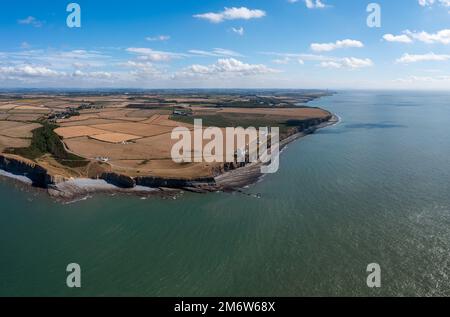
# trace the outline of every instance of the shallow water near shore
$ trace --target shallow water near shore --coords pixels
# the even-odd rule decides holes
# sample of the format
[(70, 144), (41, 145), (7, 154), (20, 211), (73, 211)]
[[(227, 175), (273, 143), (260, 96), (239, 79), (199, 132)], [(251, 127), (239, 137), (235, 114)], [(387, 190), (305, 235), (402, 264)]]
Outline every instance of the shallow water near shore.
[[(102, 296), (106, 295), (145, 296), (307, 296), (450, 295), (450, 93), (380, 92), (341, 92), (311, 103), (338, 114), (343, 122), (292, 143), (282, 153), (279, 173), (267, 176), (259, 183), (244, 189), (244, 193), (261, 195), (214, 193), (203, 195), (186, 193), (176, 199), (150, 198), (144, 200), (131, 196), (96, 195), (89, 199), (66, 205), (55, 202), (44, 194), (4, 180), (0, 180), (0, 296)], [(82, 288), (74, 291), (66, 287), (66, 265), (75, 262), (82, 267)], [(374, 290), (366, 286), (366, 266), (374, 261), (382, 267), (382, 288)]]

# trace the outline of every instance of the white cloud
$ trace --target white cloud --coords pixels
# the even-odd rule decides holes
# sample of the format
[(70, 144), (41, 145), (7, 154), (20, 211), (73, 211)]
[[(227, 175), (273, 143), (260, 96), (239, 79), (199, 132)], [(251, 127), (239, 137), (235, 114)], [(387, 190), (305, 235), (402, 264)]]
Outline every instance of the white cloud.
[(149, 41), (166, 41), (170, 40), (171, 37), (167, 35), (157, 35), (159, 36), (147, 37), (146, 40)]
[(243, 36), (245, 32), (244, 28), (242, 27), (237, 28), (233, 27), (232, 28), (231, 30), (235, 33), (241, 36)]
[(408, 30), (407, 30), (403, 33), (407, 34), (410, 37), (416, 40), (429, 44), (433, 44), (437, 43), (446, 45), (450, 44), (450, 29), (444, 29), (434, 33), (429, 33), (424, 31), (420, 32), (412, 32)]
[(85, 72), (78, 70), (77, 70), (71, 75), (74, 77), (79, 77), (87, 79), (110, 79), (113, 77), (112, 73), (108, 72), (101, 71), (99, 72)]
[(412, 39), (407, 35), (403, 34), (404, 35), (401, 35), (385, 34), (383, 37), (384, 40), (389, 42), (406, 43), (412, 43)]
[(229, 58), (227, 59), (219, 59), (215, 64), (207, 65), (192, 65), (186, 68), (181, 72), (176, 75), (181, 76), (204, 76), (208, 75), (229, 76), (248, 76), (264, 74), (273, 73), (278, 72), (262, 64), (248, 64), (233, 58)]
[(419, 5), (423, 7), (432, 7), (435, 3), (439, 3), (441, 6), (446, 7), (450, 7), (450, 0), (418, 0)]
[(321, 55), (313, 54), (280, 53), (274, 52), (264, 52), (260, 54), (269, 55), (278, 57), (278, 59), (273, 60), (274, 63), (279, 64), (287, 64), (292, 61), (296, 61), (300, 64), (303, 65), (306, 61), (319, 62), (318, 66), (327, 68), (344, 69), (357, 69), (361, 68), (370, 67), (374, 65), (373, 61), (371, 59), (367, 58), (364, 59), (352, 57), (337, 57)]
[(26, 49), (21, 51), (6, 52), (0, 53), (0, 63), (16, 65), (24, 64), (31, 65), (41, 65), (50, 68), (60, 70), (65, 70), (69, 67), (75, 65), (75, 68), (100, 67), (108, 65), (111, 57), (97, 51), (77, 50), (63, 51), (50, 49), (46, 50), (32, 50)]
[(199, 50), (192, 49), (194, 50), (189, 50), (188, 53), (199, 56), (216, 57), (241, 57), (243, 56), (239, 53), (232, 50), (220, 48), (216, 48), (211, 51)]
[(432, 6), (434, 4), (435, 0), (419, 0), (418, 3), (419, 1), (419, 5), (424, 7), (428, 6)]
[(29, 82), (36, 82), (48, 80), (58, 81), (65, 80), (69, 80), (73, 78), (77, 78), (85, 80), (100, 80), (111, 79), (114, 77), (111, 73), (102, 71), (94, 72), (84, 72), (80, 70), (76, 70), (72, 74), (64, 71), (57, 71), (44, 66), (32, 65), (20, 65), (14, 66), (0, 67), (0, 78), (3, 80), (11, 80)]
[(31, 47), (31, 45), (27, 42), (25, 41), (21, 43), (20, 47), (23, 49), (30, 49)]
[(283, 65), (287, 65), (291, 63), (292, 62), (296, 62), (301, 65), (304, 65), (304, 61), (300, 58), (285, 57), (283, 58), (274, 59), (272, 62), (276, 64)]
[(391, 80), (391, 87), (403, 89), (428, 90), (447, 90), (450, 85), (450, 75), (425, 76), (423, 75), (411, 75), (409, 76), (403, 77)]
[(357, 40), (345, 39), (346, 40), (341, 40), (337, 41), (334, 43), (315, 43), (311, 44), (311, 48), (313, 51), (320, 52), (325, 52), (332, 51), (337, 49), (346, 48), (360, 48), (365, 47), (363, 43)]
[[(322, 9), (327, 7), (326, 3), (325, 5), (321, 0), (304, 0), (305, 4), (308, 9)], [(296, 2), (298, 1), (293, 1)], [(291, 0), (290, 2), (292, 2)]]
[(446, 81), (450, 81), (450, 76), (446, 76), (446, 75), (431, 77), (433, 76), (417, 76), (413, 75), (405, 78), (401, 78), (394, 80), (398, 82), (409, 83), (413, 83), (418, 82), (429, 83)]
[(19, 66), (12, 66), (0, 67), (0, 75), (11, 77), (54, 77), (64, 74), (42, 66), (21, 65)]
[(145, 60), (155, 62), (167, 62), (176, 59), (182, 58), (186, 56), (185, 54), (169, 52), (161, 51), (157, 51), (150, 48), (127, 48), (126, 51), (130, 53), (133, 53), (139, 55), (138, 59), (143, 60)]
[(128, 61), (126, 63), (122, 63), (121, 66), (128, 68), (132, 70), (130, 74), (132, 77), (139, 78), (157, 77), (161, 77), (162, 76), (164, 72), (162, 71), (150, 62)]
[[(264, 74), (270, 75), (278, 71), (265, 65), (248, 63), (239, 60), (234, 57), (241, 54), (221, 47), (203, 53), (224, 57), (214, 63), (206, 65), (192, 65), (188, 67), (179, 69), (172, 69), (172, 65), (157, 63), (177, 58), (186, 58), (200, 55), (189, 53), (184, 54), (168, 52), (162, 52), (147, 48), (127, 48), (126, 52), (136, 55), (133, 60), (128, 60), (119, 55), (109, 56), (101, 52), (82, 50), (61, 51), (47, 50), (27, 50), (16, 52), (0, 52), (0, 84), (4, 87), (127, 87), (174, 87), (198, 85), (214, 86), (221, 87), (238, 85), (243, 87), (247, 84), (257, 86), (264, 83), (267, 78)], [(243, 78), (252, 77), (252, 83), (248, 82)]]
[(92, 65), (88, 63), (80, 62), (74, 62), (73, 64), (72, 62), (72, 66), (76, 69), (78, 70), (80, 69), (84, 69), (92, 67)]
[(274, 56), (285, 59), (288, 59), (289, 61), (294, 60), (311, 61), (326, 61), (333, 60), (336, 58), (322, 55), (312, 54), (303, 54), (289, 53), (269, 52), (263, 52), (260, 54)]
[(252, 10), (245, 7), (236, 8), (238, 7), (234, 7), (230, 8), (225, 8), (224, 11), (216, 13), (212, 12), (201, 14), (194, 15), (195, 18), (205, 19), (213, 23), (220, 23), (226, 20), (233, 20), (242, 19), (246, 20), (260, 18), (266, 16), (266, 12), (262, 10), (256, 9)]
[(291, 59), (287, 57), (280, 59), (274, 59), (272, 62), (276, 64), (282, 65), (286, 65), (290, 63), (291, 61)]
[(109, 56), (103, 52), (83, 50), (57, 51), (50, 49), (46, 50), (25, 50), (17, 52), (0, 52), (0, 85), (17, 87), (19, 84), (26, 87), (34, 86), (47, 87), (84, 87), (103, 86), (107, 87), (118, 86), (138, 86), (142, 83), (142, 79), (160, 78), (161, 71), (145, 60), (139, 61), (141, 57), (138, 53), (138, 60), (124, 63), (120, 58)]
[(419, 62), (436, 61), (446, 61), (450, 60), (450, 55), (441, 55), (430, 52), (431, 53), (423, 54), (411, 54), (405, 53), (401, 58), (397, 59), (398, 64), (399, 63), (414, 63)]
[[(323, 9), (329, 6), (322, 2), (324, 0), (302, 0), (305, 4), (305, 6), (309, 9)], [(298, 0), (287, 0), (287, 2), (292, 3), (296, 3), (300, 1)]]
[(27, 18), (16, 21), (20, 24), (27, 25), (32, 25), (34, 27), (40, 27), (45, 23), (41, 21), (32, 16), (28, 16)]
[(335, 68), (339, 69), (343, 68), (352, 69), (357, 69), (361, 68), (370, 67), (374, 65), (371, 59), (368, 58), (364, 59), (357, 58), (353, 57), (344, 57), (346, 58), (335, 59), (321, 62), (320, 65), (321, 67), (330, 68)]
[(428, 44), (442, 44), (446, 45), (450, 44), (450, 29), (443, 29), (434, 33), (430, 33), (423, 31), (419, 32), (407, 30), (403, 31), (403, 34), (400, 35), (386, 34), (383, 37), (384, 40), (391, 42), (407, 43), (411, 43), (415, 40)]

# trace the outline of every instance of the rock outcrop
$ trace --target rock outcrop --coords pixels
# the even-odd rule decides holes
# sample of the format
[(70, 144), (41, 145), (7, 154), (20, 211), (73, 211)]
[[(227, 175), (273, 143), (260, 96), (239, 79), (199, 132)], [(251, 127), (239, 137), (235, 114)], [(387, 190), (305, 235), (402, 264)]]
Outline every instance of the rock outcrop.
[(101, 177), (100, 178), (113, 185), (122, 188), (134, 188), (136, 185), (136, 181), (131, 177), (124, 175), (111, 172), (107, 172), (109, 173), (103, 173)]
[(112, 172), (104, 173), (99, 177), (108, 183), (118, 187), (126, 189), (133, 188), (137, 186), (141, 186), (151, 188), (181, 189), (188, 189), (190, 190), (197, 189), (201, 191), (206, 191), (214, 189), (216, 184), (214, 177), (210, 177), (191, 179), (161, 178), (162, 177), (143, 176), (134, 178), (132, 177)]
[(178, 189), (188, 187), (214, 186), (215, 182), (214, 178), (210, 177), (193, 179), (192, 180), (182, 179), (175, 179), (155, 177), (135, 177), (136, 185), (155, 188), (176, 188)]

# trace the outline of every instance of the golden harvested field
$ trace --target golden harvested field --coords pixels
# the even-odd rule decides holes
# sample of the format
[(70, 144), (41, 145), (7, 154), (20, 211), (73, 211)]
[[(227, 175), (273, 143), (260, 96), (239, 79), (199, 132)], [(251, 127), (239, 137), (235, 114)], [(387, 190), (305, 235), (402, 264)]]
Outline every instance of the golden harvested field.
[(37, 98), (30, 98), (28, 99), (21, 99), (17, 100), (17, 103), (23, 105), (42, 105), (46, 100), (47, 99)]
[(106, 133), (102, 134), (98, 134), (90, 136), (92, 138), (96, 140), (112, 143), (120, 143), (135, 140), (140, 138), (142, 137), (134, 135), (119, 133)]
[(172, 128), (171, 130), (176, 127), (185, 127), (189, 129), (193, 129), (195, 127), (191, 124), (185, 123), (172, 120), (169, 119), (169, 115), (155, 115), (150, 118), (146, 120), (140, 122), (140, 123), (147, 124), (152, 124), (165, 127), (169, 127)]
[(184, 124), (176, 121), (170, 120), (168, 115), (159, 115), (158, 117), (154, 118), (154, 120), (150, 123), (155, 124), (162, 126), (171, 127), (172, 129), (176, 127), (186, 127), (192, 129), (194, 128), (194, 126), (189, 124)]
[(50, 109), (55, 108), (60, 108), (64, 107), (67, 103), (67, 101), (60, 100), (54, 99), (56, 98), (52, 98), (50, 99), (45, 101), (44, 103), (46, 107)]
[(153, 123), (161, 117), (162, 116), (158, 114), (154, 114), (156, 115), (153, 115), (149, 118), (145, 120), (139, 122), (147, 124)]
[(32, 131), (40, 127), (41, 127), (41, 125), (36, 123), (32, 123), (28, 124), (22, 124), (22, 125), (6, 129), (2, 129), (0, 132), (1, 135), (9, 137), (18, 138), (31, 138), (32, 136)]
[(174, 98), (169, 100), (174, 102), (181, 103), (217, 103), (218, 101), (218, 99), (200, 98), (188, 98), (190, 99), (184, 98)]
[(143, 109), (140, 109), (136, 110), (131, 110), (127, 115), (128, 118), (139, 118), (146, 119), (153, 116), (154, 115), (163, 114), (168, 115), (171, 113), (170, 110), (151, 110)]
[(142, 159), (140, 160), (153, 159), (170, 158), (170, 153), (171, 149), (167, 143), (164, 148), (164, 152), (156, 151), (154, 145), (144, 144), (136, 144), (132, 143), (128, 144), (123, 144), (109, 143), (86, 137), (79, 137), (64, 140), (67, 146), (74, 153), (83, 157), (92, 159), (98, 157), (107, 157), (114, 160), (133, 160)]
[(81, 121), (92, 119), (97, 119), (99, 118), (98, 114), (82, 114), (82, 115), (69, 118), (70, 119), (62, 119), (58, 120), (58, 123), (75, 123)]
[(120, 123), (124, 121), (119, 120), (103, 119), (91, 118), (93, 119), (88, 119), (77, 121), (66, 121), (58, 124), (62, 127), (81, 126), (79, 125), (88, 126), (103, 124), (116, 123)]
[(18, 148), (27, 147), (31, 144), (31, 140), (27, 139), (17, 138), (13, 138), (1, 135), (0, 136), (0, 152), (3, 152), (5, 149), (10, 148)]
[(171, 133), (167, 133), (161, 135), (143, 138), (135, 141), (137, 148), (141, 147), (145, 148), (149, 148), (157, 156), (161, 158), (170, 158), (171, 149), (178, 140), (171, 140)]
[(94, 128), (114, 132), (119, 133), (130, 134), (139, 136), (144, 137), (153, 136), (165, 133), (171, 132), (173, 128), (151, 124), (134, 123), (130, 122), (131, 123), (116, 123), (95, 125), (91, 126)]
[(49, 109), (42, 106), (18, 106), (14, 108), (14, 111), (20, 110), (25, 111), (36, 111), (41, 112), (39, 111), (45, 112), (49, 112)]
[[(159, 152), (160, 157), (171, 158), (171, 148), (179, 141), (171, 139), (171, 133), (166, 134), (144, 138), (135, 141), (137, 146), (145, 146), (151, 148), (152, 154), (154, 153), (156, 156)], [(242, 130), (234, 138), (234, 144), (237, 144), (237, 140), (238, 136), (244, 137), (247, 144), (251, 144), (257, 140), (255, 139), (250, 139), (249, 136), (244, 134)], [(223, 140), (223, 154), (225, 158), (226, 152), (227, 140), (226, 133), (226, 129), (221, 128), (221, 131), (224, 137)], [(197, 157), (201, 157), (203, 153), (198, 153), (194, 152), (194, 141), (192, 136), (191, 142), (192, 154), (192, 158)], [(203, 147), (208, 144), (211, 140), (204, 139), (202, 143)], [(205, 129), (201, 130), (204, 131)]]
[(28, 123), (12, 121), (0, 121), (0, 152), (2, 152), (8, 148), (17, 148), (28, 147), (31, 143), (32, 131), (40, 127), (42, 125), (35, 123)]
[(43, 117), (49, 113), (49, 111), (44, 109), (36, 110), (21, 110), (16, 108), (16, 109), (11, 110), (8, 112), (10, 115), (27, 116), (35, 116), (39, 115)]
[[(57, 95), (35, 94), (6, 97), (0, 103), (0, 151), (10, 148), (20, 148), (29, 146), (33, 130), (41, 126), (35, 121), (47, 119), (59, 126), (54, 132), (60, 136), (68, 151), (91, 161), (86, 167), (74, 168), (63, 166), (48, 154), (38, 159), (40, 164), (62, 175), (97, 175), (104, 169), (135, 176), (152, 176), (190, 178), (211, 176), (222, 163), (194, 163), (178, 164), (173, 162), (171, 156), (172, 147), (179, 140), (171, 140), (171, 133), (175, 127), (184, 127), (194, 131), (193, 118), (204, 118), (205, 130), (207, 123), (220, 126), (223, 133), (225, 126), (244, 126), (259, 125), (281, 126), (289, 120), (320, 119), (329, 117), (329, 113), (323, 110), (314, 108), (297, 108), (292, 105), (300, 102), (290, 94), (286, 96), (270, 95), (265, 96), (222, 94), (145, 94), (90, 95), (72, 94)], [(219, 107), (214, 105), (242, 104), (243, 108)], [(226, 136), (224, 132), (224, 154), (225, 156)], [(99, 162), (100, 158), (107, 158), (107, 162)], [(211, 140), (203, 140), (204, 147)], [(193, 157), (203, 154), (192, 152)], [(251, 108), (260, 104), (262, 108)], [(295, 125), (292, 129), (295, 134)], [(247, 139), (246, 143), (253, 142)]]
[(15, 108), (19, 106), (18, 105), (12, 104), (3, 104), (5, 105), (0, 105), (0, 110), (10, 110)]
[(10, 114), (9, 116), (8, 114), (7, 120), (12, 121), (21, 121), (23, 122), (36, 121), (43, 117), (43, 115), (41, 114)]
[(147, 175), (155, 175), (160, 177), (175, 178), (184, 177), (182, 178), (190, 179), (202, 177), (210, 177), (215, 166), (219, 164), (193, 163), (179, 164), (175, 163), (170, 159), (165, 160), (123, 160), (113, 161), (110, 163), (114, 166), (114, 170), (135, 177)]
[(55, 131), (58, 135), (66, 139), (84, 136), (92, 136), (98, 134), (103, 134), (107, 132), (108, 131), (98, 129), (88, 126), (74, 126), (70, 127), (66, 127), (58, 128)]
[(20, 126), (24, 124), (22, 122), (8, 121), (0, 121), (0, 133), (3, 130), (12, 128)]
[(130, 118), (126, 115), (128, 114), (134, 111), (135, 110), (126, 110), (118, 109), (120, 110), (106, 111), (106, 110), (99, 113), (98, 115), (101, 119), (102, 118), (119, 119), (129, 121), (139, 121), (144, 119), (142, 118)]

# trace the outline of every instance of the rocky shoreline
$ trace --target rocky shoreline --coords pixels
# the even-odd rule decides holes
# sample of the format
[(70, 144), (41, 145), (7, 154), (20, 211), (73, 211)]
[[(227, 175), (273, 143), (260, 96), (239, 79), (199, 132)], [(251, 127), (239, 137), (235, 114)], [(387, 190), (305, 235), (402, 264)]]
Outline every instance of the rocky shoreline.
[[(237, 169), (227, 172), (215, 177), (216, 184), (223, 190), (228, 191), (235, 191), (247, 186), (251, 185), (257, 182), (260, 178), (264, 176), (261, 172), (262, 163), (253, 163)], [(318, 125), (301, 132), (294, 134), (280, 142), (280, 152), (289, 144), (301, 138), (314, 133), (318, 130), (321, 129), (338, 124), (340, 120), (336, 115), (332, 115), (331, 119)]]
[[(50, 196), (58, 200), (69, 201), (79, 199), (97, 193), (121, 193), (142, 196), (175, 196), (184, 191), (199, 193), (204, 193), (220, 191), (237, 191), (246, 186), (254, 184), (262, 177), (261, 170), (262, 163), (254, 163), (220, 173), (215, 177), (188, 180), (184, 179), (173, 179), (154, 177), (131, 177), (115, 173), (105, 173), (98, 179), (65, 179), (49, 174), (47, 170), (34, 162), (14, 155), (0, 154), (0, 176), (14, 178), (38, 188), (45, 189)], [(323, 128), (339, 123), (339, 118), (332, 114), (330, 119), (306, 130), (292, 135), (280, 142), (280, 150), (290, 143)]]

